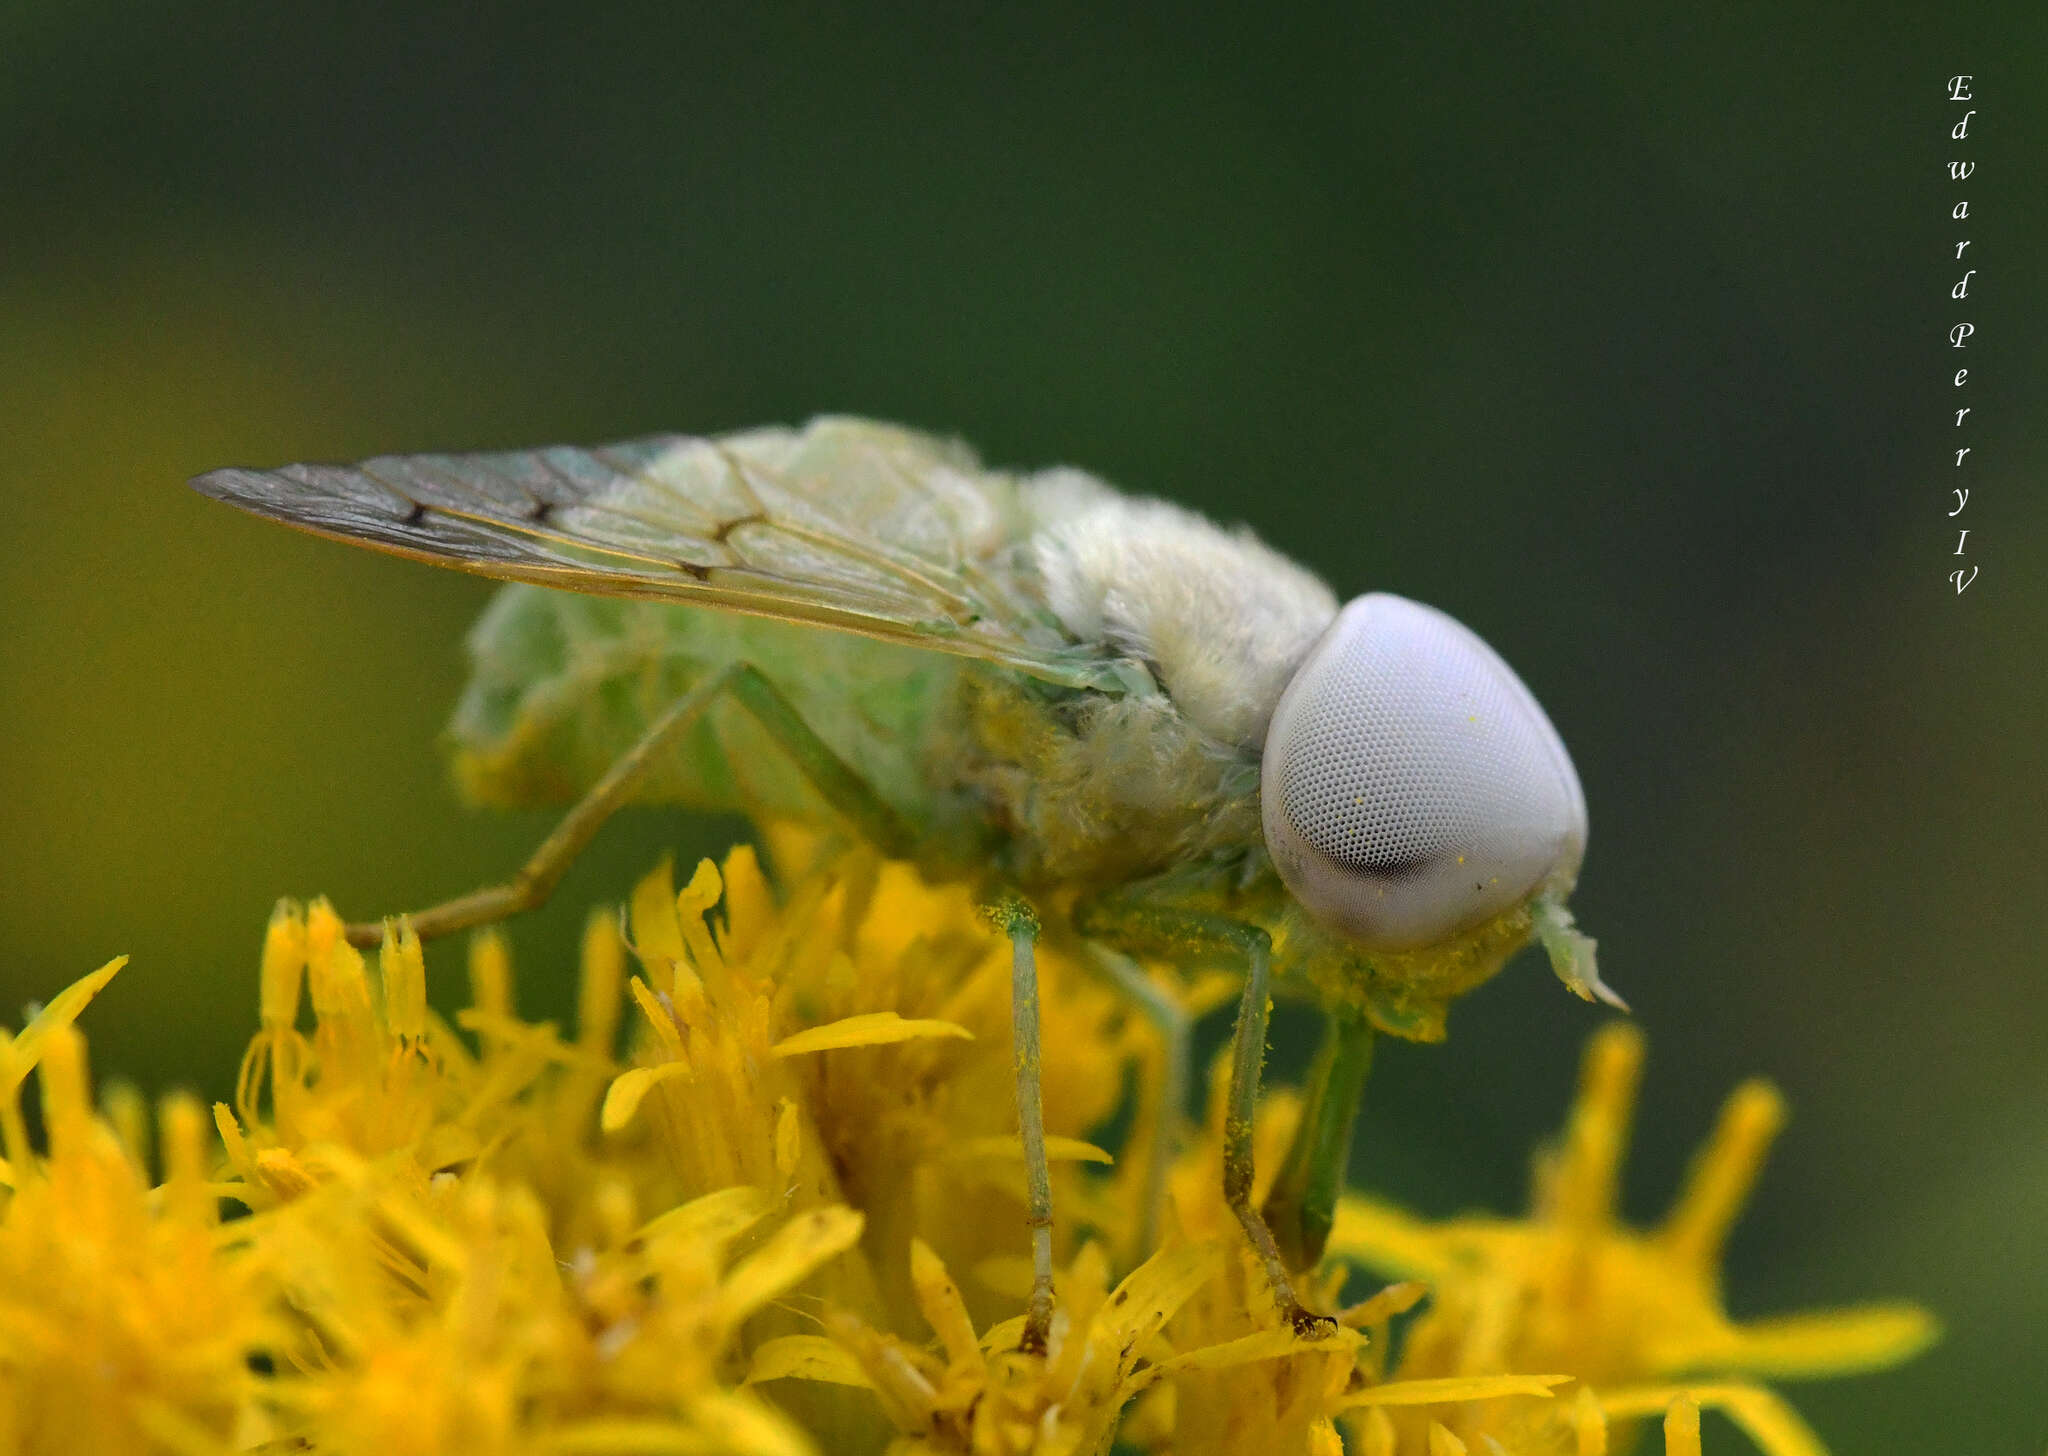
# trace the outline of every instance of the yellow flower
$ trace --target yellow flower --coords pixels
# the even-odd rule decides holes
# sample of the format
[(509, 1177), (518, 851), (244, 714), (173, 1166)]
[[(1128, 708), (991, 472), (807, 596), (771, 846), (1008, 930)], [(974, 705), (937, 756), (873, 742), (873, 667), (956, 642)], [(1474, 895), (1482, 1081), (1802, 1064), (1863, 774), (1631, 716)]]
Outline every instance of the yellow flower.
[[(1338, 1314), (1339, 1331), (1327, 1340), (1303, 1343), (1280, 1325), (1266, 1278), (1220, 1192), (1227, 1097), (1226, 1065), (1219, 1059), (1211, 1084), (1206, 1127), (1170, 1173), (1172, 1224), (1179, 1238), (1196, 1239), (1223, 1252), (1217, 1277), (1194, 1292), (1166, 1329), (1178, 1352), (1164, 1355), (1140, 1386), (1154, 1386), (1134, 1409), (1123, 1439), (1170, 1456), (1228, 1456), (1248, 1450), (1336, 1456), (1342, 1448), (1337, 1421), (1348, 1414), (1404, 1410), (1429, 1415), (1447, 1406), (1492, 1409), (1551, 1404), (1554, 1390), (1571, 1377), (1535, 1369), (1413, 1378), (1406, 1367), (1390, 1372), (1386, 1355), (1390, 1323), (1424, 1298), (1425, 1286), (1411, 1282), (1392, 1285)], [(1264, 1099), (1254, 1127), (1256, 1165), (1260, 1172), (1253, 1200), (1262, 1201), (1301, 1111), (1300, 1098), (1275, 1090)], [(1334, 1309), (1349, 1269), (1332, 1257), (1296, 1289), (1322, 1309)]]
[[(1171, 1164), (1150, 1165), (1164, 1047), (1152, 1024), (1050, 942), (1040, 952), (1048, 1140), (1057, 1160), (1058, 1304), (1045, 1352), (1018, 1350), (1027, 1274), (1021, 1155), (1012, 1108), (1008, 946), (969, 895), (867, 852), (778, 832), (779, 891), (744, 847), (676, 889), (665, 865), (586, 930), (575, 1037), (519, 1016), (506, 941), (487, 933), (469, 946), (470, 1006), (450, 1025), (427, 1007), (425, 952), (402, 924), (367, 961), (323, 902), (274, 914), (261, 954), (259, 1020), (230, 1108), (170, 1097), (160, 1107), (161, 1183), (151, 1187), (140, 1098), (118, 1087), (93, 1107), (76, 1019), (119, 961), (59, 994), (0, 1053), (0, 1453), (580, 1456), (1099, 1456), (1112, 1446), (1185, 1456), (1288, 1452), (1377, 1456), (1580, 1456), (1623, 1447), (1633, 1426), (1662, 1415), (1668, 1452), (1699, 1456), (1698, 1409), (1725, 1409), (1775, 1456), (1819, 1451), (1790, 1408), (1750, 1379), (1871, 1367), (1911, 1354), (1932, 1324), (1907, 1306), (1735, 1325), (1719, 1309), (1718, 1248), (1781, 1113), (1767, 1088), (1740, 1091), (1668, 1223), (1646, 1235), (1615, 1222), (1611, 1196), (1640, 1049), (1631, 1032), (1603, 1032), (1563, 1145), (1540, 1162), (1531, 1217), (1429, 1224), (1360, 1197), (1344, 1202), (1328, 1262), (1302, 1288), (1332, 1308), (1353, 1259), (1407, 1277), (1346, 1311), (1331, 1336), (1306, 1343), (1276, 1324), (1270, 1291), (1220, 1195), (1222, 1098)], [(1267, 1099), (1255, 1130), (1262, 1169), (1276, 1168), (1300, 1107), (1284, 1090)], [(45, 1147), (36, 1149), (18, 1095), (31, 1074), (41, 1083)], [(1133, 1156), (1116, 1161), (1086, 1140), (1120, 1124)], [(1162, 996), (1186, 968), (1150, 967)], [(1208, 977), (1183, 996), (1207, 1005), (1219, 992)]]
[[(799, 1214), (743, 1181), (685, 1199), (647, 1195), (676, 1181), (655, 1159), (614, 1156), (598, 1139), (598, 1106), (610, 1079), (626, 953), (612, 916), (594, 916), (585, 937), (579, 1041), (515, 1016), (509, 956), (499, 936), (483, 935), (470, 948), (471, 1007), (457, 1019), (477, 1037), (475, 1053), (426, 1007), (420, 943), (403, 928), (386, 936), (375, 981), (330, 908), (317, 902), (303, 918), (287, 905), (273, 919), (262, 964), (262, 1029), (243, 1067), (240, 1116), (216, 1109), (233, 1179), (222, 1189), (254, 1211), (232, 1227), (293, 1315), (266, 1398), (277, 1434), (332, 1453), (727, 1451), (793, 1456), (813, 1448), (792, 1421), (738, 1388), (743, 1326), (859, 1239), (860, 1214), (823, 1202)], [(746, 1145), (737, 1124), (715, 1135), (729, 1163)], [(313, 1004), (311, 1036), (296, 1029), (301, 978)], [(266, 1070), (271, 1117), (256, 1106)]]
[[(71, 1022), (123, 964), (123, 957), (54, 998), (16, 1038), (0, 1033), (0, 1125), (6, 1157), (0, 1176), (6, 1202), (0, 1222), (0, 1452), (227, 1451), (243, 1427), (257, 1385), (247, 1360), (275, 1336), (276, 1328), (247, 1266), (223, 1255), (207, 1185), (208, 1146), (204, 1113), (189, 1097), (168, 1098), (159, 1111), (165, 1183), (153, 1192), (142, 1160), (140, 1120), (129, 1107), (127, 1141), (90, 1105), (83, 1041)], [(17, 1094), (31, 1071), (39, 1078), (48, 1149), (41, 1156), (31, 1149)]]
[[(1642, 1038), (1632, 1027), (1615, 1023), (1595, 1035), (1585, 1057), (1580, 1094), (1560, 1143), (1537, 1158), (1531, 1214), (1523, 1220), (1468, 1216), (1434, 1224), (1364, 1196), (1343, 1199), (1330, 1243), (1332, 1254), (1429, 1284), (1432, 1308), (1407, 1330), (1401, 1363), (1404, 1377), (1464, 1376), (1522, 1370), (1568, 1370), (1582, 1385), (1575, 1398), (1548, 1408), (1472, 1409), (1449, 1423), (1451, 1434), (1471, 1446), (1489, 1436), (1516, 1453), (1605, 1450), (1607, 1422), (1619, 1423), (1618, 1449), (1639, 1417), (1664, 1412), (1682, 1398), (1722, 1409), (1771, 1456), (1814, 1456), (1822, 1444), (1789, 1405), (1749, 1376), (1807, 1377), (1877, 1369), (1909, 1358), (1935, 1338), (1935, 1322), (1915, 1305), (1885, 1304), (1736, 1324), (1720, 1306), (1721, 1247), (1784, 1117), (1781, 1098), (1766, 1082), (1750, 1081), (1733, 1093), (1665, 1223), (1648, 1233), (1626, 1227), (1616, 1216), (1616, 1188), (1642, 1056)], [(1396, 1419), (1366, 1450), (1435, 1451), (1424, 1428)]]
[[(665, 1199), (743, 1183), (799, 1208), (844, 1201), (867, 1218), (861, 1258), (836, 1271), (829, 1297), (889, 1330), (922, 1329), (909, 1263), (913, 1237), (921, 1237), (952, 1266), (973, 1272), (963, 1296), (980, 1320), (1004, 1315), (1023, 1241), (1023, 1172), (1012, 1097), (1008, 946), (962, 887), (929, 885), (907, 866), (883, 863), (866, 851), (830, 854), (799, 876), (779, 910), (751, 849), (729, 855), (723, 874), (706, 861), (679, 896), (661, 869), (633, 896), (631, 940), (644, 972), (631, 986), (639, 1014), (632, 1068), (613, 1083), (603, 1109), (604, 1126), (618, 1134), (644, 1133), (661, 1150)], [(1143, 1034), (1114, 995), (1051, 951), (1043, 955), (1046, 1120), (1058, 1165), (1055, 1196), (1073, 1208), (1084, 1202), (1077, 1165), (1108, 1158), (1081, 1138), (1116, 1108), (1131, 1043)], [(779, 837), (778, 859), (804, 864), (818, 847), (795, 835)]]

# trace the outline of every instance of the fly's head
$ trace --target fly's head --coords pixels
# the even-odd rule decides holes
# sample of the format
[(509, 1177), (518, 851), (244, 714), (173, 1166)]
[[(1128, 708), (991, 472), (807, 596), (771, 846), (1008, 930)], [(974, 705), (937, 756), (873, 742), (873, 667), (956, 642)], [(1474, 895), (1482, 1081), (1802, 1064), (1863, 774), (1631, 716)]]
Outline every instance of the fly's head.
[[(1475, 633), (1432, 607), (1377, 592), (1349, 602), (1308, 652), (1278, 702), (1265, 743), (1261, 777), (1263, 831), (1269, 853), (1288, 891), (1320, 929), (1369, 953), (1380, 972), (1430, 978), (1439, 952), (1461, 957), (1475, 944), (1499, 950), (1492, 968), (1533, 934), (1542, 940), (1560, 977), (1578, 994), (1622, 1004), (1597, 978), (1591, 941), (1575, 930), (1565, 903), (1576, 881), (1588, 838), (1585, 800), (1570, 756), (1540, 705), (1508, 665)], [(1470, 983), (1470, 966), (1455, 978)]]

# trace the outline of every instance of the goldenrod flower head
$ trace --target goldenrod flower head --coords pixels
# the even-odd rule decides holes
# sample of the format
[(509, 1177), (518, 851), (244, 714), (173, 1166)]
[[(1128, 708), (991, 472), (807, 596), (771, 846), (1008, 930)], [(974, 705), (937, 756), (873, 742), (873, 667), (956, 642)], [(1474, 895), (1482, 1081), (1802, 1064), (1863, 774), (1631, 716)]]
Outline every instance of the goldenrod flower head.
[[(154, 1449), (226, 1449), (255, 1393), (247, 1355), (277, 1333), (248, 1267), (222, 1256), (207, 1179), (212, 1154), (203, 1112), (189, 1097), (168, 1098), (159, 1112), (164, 1183), (152, 1190), (133, 1118), (128, 1142), (91, 1106), (82, 1038), (71, 1024), (85, 1005), (120, 969), (123, 957), (59, 994), (12, 1040), (0, 1031), (0, 1124), (6, 1158), (0, 1170), (6, 1212), (0, 1219), (0, 1451), (124, 1451)], [(16, 1096), (31, 1072), (40, 1080), (47, 1153), (32, 1151)]]
[[(1719, 1310), (1718, 1247), (1780, 1114), (1767, 1088), (1740, 1091), (1668, 1224), (1644, 1235), (1615, 1222), (1611, 1194), (1639, 1052), (1631, 1032), (1603, 1033), (1565, 1140), (1541, 1162), (1530, 1217), (1429, 1224), (1363, 1198), (1345, 1202), (1326, 1264), (1304, 1287), (1332, 1308), (1353, 1259), (1409, 1277), (1348, 1310), (1331, 1336), (1307, 1343), (1277, 1325), (1269, 1291), (1220, 1195), (1221, 1100), (1163, 1175), (1170, 1205), (1151, 1248), (1146, 1206), (1162, 1044), (1149, 1023), (1048, 940), (1040, 948), (1046, 1099), (1060, 1237), (1057, 1313), (1043, 1354), (1017, 1350), (1026, 1284), (1022, 1167), (1012, 1097), (1008, 946), (968, 894), (874, 857), (786, 834), (775, 837), (780, 893), (744, 847), (676, 889), (665, 866), (587, 927), (575, 1037), (519, 1016), (507, 942), (487, 933), (468, 949), (469, 1007), (450, 1025), (427, 1006), (427, 955), (406, 926), (391, 925), (374, 959), (349, 948), (331, 907), (280, 905), (264, 940), (258, 1026), (229, 1107), (170, 1097), (159, 1108), (160, 1182), (151, 1187), (140, 1100), (119, 1088), (92, 1105), (76, 1018), (119, 961), (57, 996), (0, 1052), (0, 1452), (573, 1455), (897, 1453), (901, 1456), (1088, 1456), (1120, 1446), (1187, 1456), (1255, 1451), (1354, 1452), (1536, 1456), (1621, 1449), (1630, 1423), (1662, 1415), (1670, 1451), (1698, 1452), (1698, 1408), (1727, 1408), (1776, 1456), (1818, 1450), (1796, 1415), (1750, 1377), (1868, 1367), (1903, 1357), (1928, 1336), (1926, 1316), (1902, 1307), (1735, 1326)], [(1299, 1106), (1279, 1093), (1255, 1127), (1262, 1168), (1275, 1168)], [(1141, 1091), (1119, 1161), (1085, 1141), (1117, 1115), (1133, 1065)], [(31, 1074), (41, 1082), (45, 1147), (34, 1147), (17, 1095)], [(1390, 1329), (1429, 1298), (1394, 1359)]]
[[(1488, 1436), (1514, 1452), (1571, 1453), (1605, 1447), (1589, 1430), (1670, 1409), (1681, 1398), (1722, 1408), (1771, 1456), (1812, 1456), (1822, 1445), (1791, 1407), (1751, 1377), (1797, 1378), (1873, 1370), (1911, 1357), (1935, 1337), (1933, 1319), (1911, 1304), (1883, 1304), (1736, 1324), (1721, 1306), (1719, 1260), (1726, 1238), (1785, 1114), (1778, 1092), (1761, 1080), (1745, 1083), (1729, 1098), (1675, 1205), (1659, 1228), (1638, 1232), (1617, 1217), (1617, 1185), (1643, 1053), (1642, 1036), (1624, 1023), (1596, 1033), (1584, 1058), (1580, 1092), (1561, 1140), (1536, 1160), (1531, 1213), (1524, 1219), (1464, 1217), (1433, 1224), (1361, 1195), (1343, 1199), (1330, 1243), (1333, 1254), (1428, 1284), (1433, 1305), (1405, 1334), (1402, 1374), (1439, 1378), (1533, 1369), (1569, 1371), (1580, 1384), (1575, 1400), (1547, 1408), (1471, 1410), (1448, 1424), (1469, 1446)], [(1395, 1421), (1390, 1449), (1429, 1451), (1422, 1428)]]

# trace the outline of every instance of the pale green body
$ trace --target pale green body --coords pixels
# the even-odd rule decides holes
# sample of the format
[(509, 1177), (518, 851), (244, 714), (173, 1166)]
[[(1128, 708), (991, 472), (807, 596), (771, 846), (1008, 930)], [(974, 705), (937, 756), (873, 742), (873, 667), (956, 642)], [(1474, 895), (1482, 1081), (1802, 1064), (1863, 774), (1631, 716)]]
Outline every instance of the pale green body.
[[(885, 800), (911, 830), (919, 862), (942, 875), (986, 874), (992, 866), (1023, 886), (1083, 883), (1105, 889), (1204, 857), (1240, 859), (1259, 850), (1257, 756), (1201, 735), (1160, 691), (1115, 693), (1049, 684), (995, 664), (762, 618), (514, 585), (503, 589), (470, 637), (475, 669), (452, 724), (459, 778), (473, 800), (507, 807), (568, 801), (587, 789), (670, 704), (727, 663), (746, 662), (772, 680), (816, 733)], [(777, 744), (733, 701), (715, 706), (636, 790), (641, 801), (830, 823), (834, 813)]]

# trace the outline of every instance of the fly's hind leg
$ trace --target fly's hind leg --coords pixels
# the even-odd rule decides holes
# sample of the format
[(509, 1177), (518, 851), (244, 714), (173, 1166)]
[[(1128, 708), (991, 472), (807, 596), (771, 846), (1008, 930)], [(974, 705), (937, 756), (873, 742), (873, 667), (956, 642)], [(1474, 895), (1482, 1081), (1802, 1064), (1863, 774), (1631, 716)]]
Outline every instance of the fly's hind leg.
[(1013, 1059), (1019, 1127), (1027, 1180), (1027, 1225), (1031, 1240), (1033, 1279), (1019, 1348), (1027, 1353), (1043, 1354), (1047, 1347), (1054, 1300), (1051, 1241), (1052, 1221), (1050, 1177), (1044, 1130), (1038, 982), (1034, 952), (1040, 924), (1031, 909), (1015, 896), (1005, 896), (990, 911), (1012, 943)]
[(1177, 954), (1222, 952), (1240, 957), (1247, 975), (1234, 1029), (1229, 1092), (1224, 1131), (1223, 1190), (1225, 1200), (1263, 1264), (1282, 1314), (1297, 1335), (1312, 1339), (1335, 1328), (1331, 1318), (1311, 1312), (1299, 1299), (1280, 1249), (1252, 1199), (1254, 1179), (1253, 1123), (1266, 1044), (1270, 1008), (1271, 942), (1264, 930), (1224, 916), (1155, 905), (1120, 897), (1084, 903), (1075, 914), (1080, 933), (1138, 953)]
[[(818, 792), (860, 832), (890, 856), (907, 855), (912, 839), (899, 818), (863, 779), (815, 732), (770, 680), (749, 663), (733, 663), (708, 676), (661, 714), (644, 735), (605, 772), (510, 880), (434, 905), (409, 917), (420, 938), (427, 939), (494, 922), (543, 905), (570, 866), (614, 812), (626, 804), (643, 776), (702, 716), (721, 694), (729, 694), (768, 734)], [(367, 947), (381, 943), (381, 923), (349, 924), (346, 933), (351, 944)]]
[(1169, 991), (1155, 984), (1132, 958), (1097, 939), (1084, 942), (1092, 963), (1152, 1022), (1163, 1042), (1163, 1062), (1152, 1119), (1149, 1159), (1133, 1246), (1135, 1260), (1140, 1261), (1156, 1248), (1172, 1162), (1178, 1153), (1190, 1078), (1193, 1020), (1189, 1010)]

